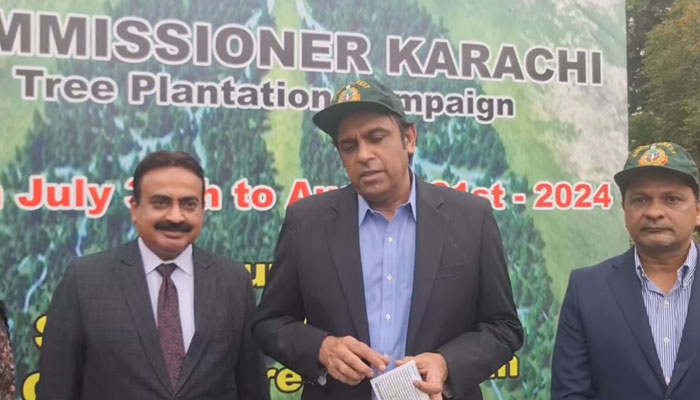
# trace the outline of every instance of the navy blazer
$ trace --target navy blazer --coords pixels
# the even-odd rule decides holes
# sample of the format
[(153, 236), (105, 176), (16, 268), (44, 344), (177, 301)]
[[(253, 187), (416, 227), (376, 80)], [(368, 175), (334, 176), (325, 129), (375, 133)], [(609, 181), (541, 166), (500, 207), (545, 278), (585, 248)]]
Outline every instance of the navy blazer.
[(551, 391), (553, 400), (581, 400), (586, 399), (609, 400), (660, 400), (664, 399), (681, 400), (700, 399), (700, 299), (700, 279), (696, 276), (693, 283), (686, 321), (670, 383), (665, 383), (643, 300), (641, 286), (634, 266), (634, 248), (623, 254), (605, 261), (595, 266), (576, 270), (571, 273), (569, 284), (562, 307), (552, 363), (552, 382)]

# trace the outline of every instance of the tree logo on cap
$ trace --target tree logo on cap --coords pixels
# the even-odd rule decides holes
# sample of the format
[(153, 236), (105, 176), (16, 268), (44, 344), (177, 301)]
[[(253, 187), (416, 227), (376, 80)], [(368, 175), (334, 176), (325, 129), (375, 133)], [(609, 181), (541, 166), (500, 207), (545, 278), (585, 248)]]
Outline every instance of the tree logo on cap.
[(360, 80), (350, 84), (348, 84), (337, 92), (335, 96), (335, 102), (340, 103), (345, 102), (349, 102), (360, 101), (362, 96), (356, 86), (361, 87), (365, 89), (369, 89), (370, 85), (366, 81)]
[(361, 100), (361, 96), (359, 92), (356, 88), (349, 85), (347, 85), (342, 91), (338, 99), (338, 102), (346, 102), (357, 101)]
[(662, 166), (667, 164), (669, 159), (667, 154), (661, 146), (665, 147), (671, 152), (675, 153), (673, 146), (665, 143), (659, 143), (657, 144), (652, 144), (641, 156), (638, 163), (639, 166)]

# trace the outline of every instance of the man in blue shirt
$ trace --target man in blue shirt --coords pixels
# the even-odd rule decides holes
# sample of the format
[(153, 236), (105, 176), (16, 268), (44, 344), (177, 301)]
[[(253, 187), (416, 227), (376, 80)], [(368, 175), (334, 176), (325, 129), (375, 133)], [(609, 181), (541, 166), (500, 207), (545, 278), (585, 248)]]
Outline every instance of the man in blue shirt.
[(552, 400), (613, 400), (624, 399), (647, 400), (670, 399), (678, 400), (697, 399), (700, 392), (700, 307), (700, 280), (696, 279), (698, 249), (692, 238), (693, 232), (700, 223), (700, 202), (698, 198), (698, 168), (686, 150), (674, 143), (661, 142), (639, 147), (630, 153), (624, 168), (614, 177), (621, 190), (626, 226), (635, 245), (629, 251), (594, 266), (573, 271), (562, 307), (553, 357), (552, 374)]
[(314, 122), (332, 138), (352, 185), (332, 192), (307, 198), (289, 206), (279, 239), (274, 263), (253, 330), (262, 350), (308, 380), (301, 399), (371, 400), (370, 377), (414, 359), (424, 379), (415, 385), (434, 399), (442, 399), (444, 394), (460, 400), (482, 399), (478, 384), (511, 359), (523, 340), (522, 328), (517, 316), (500, 237), (488, 200), (464, 193), (427, 184), (415, 176), (410, 166), (416, 147), (416, 126), (406, 121), (402, 102), (391, 90), (372, 80), (361, 80), (340, 88), (329, 106), (314, 116)]

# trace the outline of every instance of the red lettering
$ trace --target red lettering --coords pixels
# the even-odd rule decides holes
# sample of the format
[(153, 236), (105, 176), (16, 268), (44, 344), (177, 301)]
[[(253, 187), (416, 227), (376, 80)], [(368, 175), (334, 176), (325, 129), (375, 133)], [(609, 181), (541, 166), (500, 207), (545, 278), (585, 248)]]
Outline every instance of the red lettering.
[(47, 208), (51, 210), (65, 210), (71, 208), (71, 189), (70, 185), (66, 184), (47, 184)]
[(29, 193), (23, 193), (15, 195), (15, 200), (19, 208), (26, 210), (35, 210), (40, 208), (43, 203), (43, 190), (45, 182), (45, 176), (33, 175), (30, 178), (30, 188)]
[(276, 195), (274, 191), (271, 187), (264, 185), (259, 185), (254, 187), (251, 194), (251, 198), (253, 206), (256, 210), (262, 211), (266, 211), (270, 209), (275, 206), (276, 200)]
[(206, 189), (204, 195), (205, 209), (217, 211), (222, 209), (222, 192), (221, 188), (217, 185), (213, 184), (209, 184), (207, 178), (206, 183)]
[(308, 180), (304, 179), (296, 179), (294, 182), (287, 201), (285, 208), (293, 204), (297, 201), (303, 198), (307, 197), (311, 195), (311, 188)]
[(251, 209), (251, 205), (249, 201), (249, 193), (251, 188), (246, 178), (242, 178), (244, 179), (240, 179), (232, 186), (231, 193), (234, 198), (234, 202), (237, 209), (246, 211)]

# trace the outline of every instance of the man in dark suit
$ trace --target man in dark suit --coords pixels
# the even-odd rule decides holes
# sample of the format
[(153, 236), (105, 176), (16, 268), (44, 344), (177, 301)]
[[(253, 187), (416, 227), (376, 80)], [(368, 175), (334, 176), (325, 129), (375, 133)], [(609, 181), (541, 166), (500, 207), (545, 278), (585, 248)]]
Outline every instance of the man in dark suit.
[(522, 328), (517, 316), (500, 237), (489, 202), (473, 195), (427, 184), (415, 176), (409, 165), (416, 148), (416, 126), (406, 121), (402, 102), (391, 90), (372, 80), (361, 80), (345, 86), (333, 97), (332, 104), (314, 116), (314, 122), (333, 139), (352, 185), (290, 205), (279, 238), (273, 268), (258, 309), (253, 333), (264, 352), (301, 374), (307, 380), (302, 399), (369, 400), (373, 397), (368, 378), (414, 359), (425, 381), (415, 384), (434, 399), (442, 399), (443, 393), (458, 399), (482, 399), (479, 384), (512, 358), (524, 339)]
[(682, 147), (667, 141), (639, 147), (631, 152), (623, 170), (614, 176), (622, 194), (626, 225), (635, 246), (628, 251), (594, 266), (573, 271), (562, 307), (552, 363), (552, 400), (618, 400), (623, 399), (646, 400), (692, 400), (700, 398), (700, 278), (696, 279), (698, 249), (692, 238), (693, 232), (700, 223), (700, 203), (698, 199), (698, 170), (694, 161)]
[(134, 173), (131, 215), (139, 235), (138, 240), (110, 250), (77, 259), (68, 269), (56, 290), (49, 310), (40, 358), (40, 379), (37, 390), (39, 400), (113, 399), (118, 400), (186, 399), (257, 400), (270, 398), (261, 355), (250, 334), (255, 304), (250, 276), (241, 265), (205, 251), (193, 245), (202, 228), (204, 215), (204, 173), (197, 161), (187, 154), (160, 151), (149, 155), (140, 162)]

